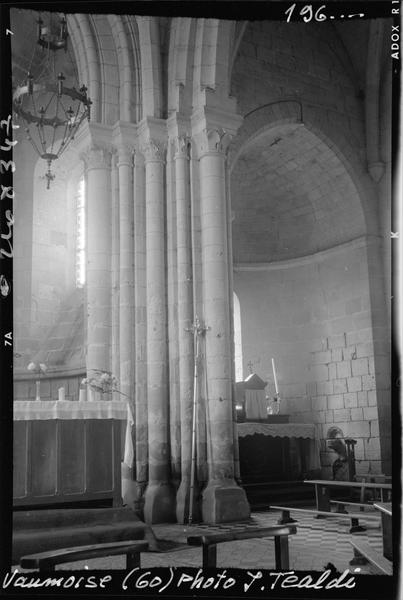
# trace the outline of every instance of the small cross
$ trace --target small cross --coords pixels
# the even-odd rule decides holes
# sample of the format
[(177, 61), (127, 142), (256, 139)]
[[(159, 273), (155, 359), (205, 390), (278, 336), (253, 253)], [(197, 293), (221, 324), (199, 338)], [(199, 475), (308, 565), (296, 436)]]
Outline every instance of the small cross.
[(251, 375), (253, 372), (253, 365), (252, 361), (249, 361), (247, 366), (248, 366), (250, 373)]
[(198, 316), (196, 314), (195, 319), (195, 320), (191, 327), (185, 329), (185, 331), (191, 332), (197, 335), (202, 335), (202, 334), (210, 329), (210, 327), (206, 327), (202, 326), (201, 322)]

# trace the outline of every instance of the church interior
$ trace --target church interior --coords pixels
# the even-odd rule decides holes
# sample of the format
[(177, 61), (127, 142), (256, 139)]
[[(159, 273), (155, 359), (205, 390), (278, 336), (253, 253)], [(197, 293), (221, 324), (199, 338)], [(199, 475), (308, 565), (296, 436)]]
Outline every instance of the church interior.
[[(276, 527), (276, 563), (288, 564), (282, 543), (289, 538), (291, 569), (298, 559), (291, 545), (315, 521), (317, 532), (336, 525), (352, 540), (344, 555), (380, 572), (391, 574), (392, 457), (391, 362), (392, 60), (390, 56), (390, 18), (300, 22), (160, 15), (42, 12), (15, 7), (11, 10), (13, 106), (14, 216), (13, 290), (14, 316), (14, 463), (13, 488), (15, 558), (62, 548), (143, 539), (162, 528), (165, 534), (192, 525), (230, 535), (233, 524), (248, 523), (250, 537), (257, 528)], [(356, 526), (371, 533), (366, 545), (380, 556), (375, 560), (367, 547), (354, 547)], [(52, 522), (61, 535), (49, 535), (45, 524)]]

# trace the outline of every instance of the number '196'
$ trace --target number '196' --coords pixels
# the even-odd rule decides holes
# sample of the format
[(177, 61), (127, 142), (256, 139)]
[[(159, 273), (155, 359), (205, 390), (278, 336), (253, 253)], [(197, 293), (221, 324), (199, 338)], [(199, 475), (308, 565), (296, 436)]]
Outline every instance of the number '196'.
[[(312, 5), (305, 5), (300, 11), (299, 13), (302, 18), (304, 22), (309, 22), (313, 19), (317, 21), (323, 21), (327, 19), (326, 15), (321, 12), (322, 10), (326, 8), (326, 5), (321, 5), (314, 13)], [(285, 12), (287, 16), (287, 23), (290, 22), (293, 13), (297, 3), (293, 3)]]

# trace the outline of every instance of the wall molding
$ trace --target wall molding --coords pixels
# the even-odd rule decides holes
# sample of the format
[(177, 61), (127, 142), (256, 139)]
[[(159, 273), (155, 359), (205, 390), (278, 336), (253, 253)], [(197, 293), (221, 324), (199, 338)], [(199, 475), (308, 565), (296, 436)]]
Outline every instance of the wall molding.
[(248, 263), (234, 263), (234, 272), (246, 272), (282, 270), (299, 267), (312, 264), (323, 261), (330, 257), (346, 251), (367, 247), (373, 245), (381, 244), (383, 237), (375, 235), (364, 235), (349, 241), (327, 249), (314, 253), (291, 259), (270, 262)]

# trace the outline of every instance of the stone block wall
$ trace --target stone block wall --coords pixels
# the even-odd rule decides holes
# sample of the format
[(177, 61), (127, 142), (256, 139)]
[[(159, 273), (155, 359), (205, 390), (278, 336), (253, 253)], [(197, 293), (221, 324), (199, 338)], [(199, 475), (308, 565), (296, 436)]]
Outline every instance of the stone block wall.
[(345, 68), (345, 50), (330, 24), (325, 24), (319, 29), (306, 24), (262, 21), (260, 22), (249, 22), (240, 46), (234, 65), (232, 77), (232, 93), (237, 99), (241, 114), (246, 114), (280, 98), (300, 98), (304, 105), (304, 119), (318, 122), (319, 127), (335, 139), (341, 138), (339, 145), (343, 146), (342, 138), (354, 147), (358, 157), (365, 159), (365, 143), (363, 122), (364, 114), (362, 101), (358, 98), (352, 81)]
[(322, 442), (324, 475), (330, 475), (330, 465), (335, 458), (334, 453), (327, 453), (324, 441), (331, 426), (338, 426), (345, 435), (357, 439), (356, 453), (358, 473), (385, 472), (385, 451), (381, 452), (379, 426), (384, 422), (384, 431), (390, 430), (390, 421), (383, 417), (384, 406), (390, 406), (390, 376), (387, 339), (378, 336), (377, 329), (373, 327), (373, 312), (379, 310), (377, 305), (372, 309), (366, 242), (364, 240), (341, 246), (305, 261), (291, 261), (282, 269), (273, 265), (255, 270), (235, 270), (234, 287), (240, 301), (244, 373), (248, 372), (248, 362), (252, 362), (254, 371), (269, 382), (267, 389), (271, 396), (274, 392), (271, 364), (271, 358), (275, 359), (283, 412), (290, 414), (292, 421), (318, 423)]
[[(308, 387), (315, 422), (319, 424), (321, 439), (326, 440), (329, 428), (335, 426), (341, 429), (345, 437), (351, 437), (357, 440), (355, 451), (357, 473), (382, 473), (380, 449), (379, 429), (373, 344), (371, 341), (351, 343), (355, 337), (345, 334), (326, 338), (327, 350), (311, 352), (311, 372), (315, 374), (317, 366), (321, 366), (326, 376), (325, 381), (312, 381)], [(328, 452), (324, 443), (322, 449), (323, 476), (331, 476), (331, 464), (335, 458), (334, 453)]]

